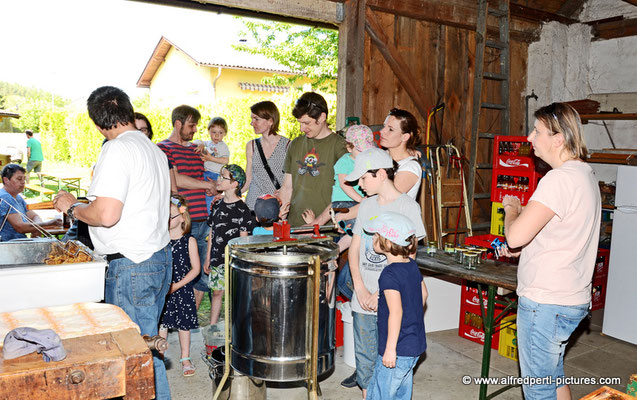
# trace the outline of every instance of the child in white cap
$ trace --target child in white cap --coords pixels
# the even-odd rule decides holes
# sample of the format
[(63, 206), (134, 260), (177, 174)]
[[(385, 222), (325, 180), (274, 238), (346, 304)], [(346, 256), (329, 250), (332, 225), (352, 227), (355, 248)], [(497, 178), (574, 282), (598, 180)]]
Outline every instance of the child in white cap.
[(378, 329), (378, 353), (373, 374), (368, 386), (367, 400), (384, 399), (411, 399), (413, 380), (413, 370), (420, 356), (426, 350), (426, 339), (424, 323), (424, 306), (428, 293), (425, 283), (413, 257), (417, 249), (416, 228), (410, 219), (400, 213), (388, 212), (363, 223), (364, 232), (373, 233), (373, 246), (375, 253), (386, 255), (388, 264), (382, 271), (379, 278), (379, 291), (377, 325)]
[(396, 170), (395, 163), (387, 152), (377, 148), (373, 148), (358, 154), (353, 172), (346, 177), (346, 181), (357, 182), (368, 196), (361, 201), (353, 231), (353, 236), (348, 255), (350, 271), (354, 289), (351, 301), (353, 318), (356, 366), (356, 381), (363, 390), (364, 398), (372, 375), (378, 354), (377, 312), (379, 289), (379, 276), (388, 263), (387, 256), (383, 253), (377, 253), (374, 248), (373, 235), (363, 229), (365, 223), (388, 212), (396, 213), (404, 216), (411, 221), (415, 229), (415, 237), (417, 241), (425, 237), (426, 232), (422, 221), (420, 207), (412, 198), (396, 189), (393, 181)]

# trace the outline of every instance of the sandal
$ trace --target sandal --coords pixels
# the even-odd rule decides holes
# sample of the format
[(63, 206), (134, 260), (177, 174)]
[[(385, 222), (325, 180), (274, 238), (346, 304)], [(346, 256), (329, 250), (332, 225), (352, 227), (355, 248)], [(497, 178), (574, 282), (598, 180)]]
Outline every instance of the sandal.
[[(180, 363), (182, 363), (182, 372), (184, 377), (192, 376), (194, 375), (196, 371), (196, 367), (192, 363), (191, 357), (180, 358)], [(189, 361), (191, 363), (188, 365), (184, 365), (183, 362), (185, 361)]]

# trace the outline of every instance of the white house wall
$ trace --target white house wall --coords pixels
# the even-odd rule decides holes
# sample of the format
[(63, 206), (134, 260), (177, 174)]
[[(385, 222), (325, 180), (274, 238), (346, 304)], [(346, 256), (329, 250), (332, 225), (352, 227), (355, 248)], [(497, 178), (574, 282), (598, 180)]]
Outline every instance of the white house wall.
[[(595, 94), (616, 93), (633, 93), (636, 100), (619, 111), (627, 113), (637, 111), (630, 108), (637, 106), (637, 80), (634, 75), (637, 70), (637, 36), (591, 42), (590, 26), (583, 24), (575, 24), (568, 26), (555, 22), (550, 22), (542, 27), (540, 40), (529, 45), (528, 60), (527, 95), (533, 90), (538, 97), (537, 102), (530, 98), (529, 103), (529, 125), (533, 124), (532, 115), (535, 109), (556, 101), (565, 101), (586, 99)], [(580, 17), (583, 22), (621, 15), (629, 18), (637, 16), (637, 8), (620, 0), (593, 0), (588, 2)], [(605, 121), (617, 148), (637, 148), (637, 121)], [(611, 144), (602, 121), (590, 121), (584, 128), (584, 138), (589, 149), (612, 148)], [(616, 177), (616, 167), (611, 165), (591, 164), (595, 170), (598, 178), (603, 181), (614, 181)], [(601, 108), (601, 111), (612, 111), (612, 109)]]

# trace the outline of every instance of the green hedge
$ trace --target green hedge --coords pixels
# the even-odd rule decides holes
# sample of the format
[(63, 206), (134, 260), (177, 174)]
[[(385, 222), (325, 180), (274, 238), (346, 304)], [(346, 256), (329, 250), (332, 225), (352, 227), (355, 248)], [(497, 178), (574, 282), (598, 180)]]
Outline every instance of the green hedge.
[[(210, 140), (207, 130), (207, 125), (211, 118), (217, 116), (223, 117), (228, 122), (228, 134), (224, 140), (230, 149), (230, 162), (245, 166), (245, 147), (247, 142), (256, 137), (250, 124), (251, 120), (250, 106), (258, 101), (271, 100), (278, 106), (281, 116), (279, 134), (292, 139), (300, 134), (298, 123), (291, 113), (296, 100), (303, 92), (294, 90), (287, 93), (267, 96), (256, 96), (250, 95), (222, 100), (215, 107), (196, 105), (202, 116), (195, 139)], [(43, 112), (40, 118), (39, 127), (46, 156), (55, 160), (67, 162), (78, 166), (89, 167), (96, 162), (104, 138), (89, 118), (87, 112), (58, 110)], [(153, 141), (158, 142), (168, 137), (172, 131), (171, 116), (172, 109), (144, 106), (136, 110), (146, 115), (151, 122), (154, 134)], [(336, 113), (336, 95), (324, 94), (330, 109), (329, 123), (333, 129)]]

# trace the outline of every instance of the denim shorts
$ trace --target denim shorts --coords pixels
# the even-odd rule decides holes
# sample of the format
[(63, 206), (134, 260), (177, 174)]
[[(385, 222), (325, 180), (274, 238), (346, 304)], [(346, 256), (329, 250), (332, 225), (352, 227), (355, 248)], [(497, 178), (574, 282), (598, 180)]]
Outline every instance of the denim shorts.
[(356, 380), (359, 386), (363, 389), (367, 388), (373, 374), (376, 358), (378, 354), (378, 343), (377, 316), (375, 315), (353, 312), (353, 323), (355, 351), (356, 369)]
[(32, 170), (36, 172), (37, 173), (41, 172), (42, 161), (34, 160), (31, 160), (27, 161), (27, 173), (31, 172)]
[(563, 360), (565, 348), (571, 335), (588, 312), (589, 304), (566, 306), (537, 303), (525, 297), (520, 297), (518, 302), (517, 331), (519, 358), (521, 373), (522, 377), (546, 378), (553, 377), (550, 384), (523, 385), (523, 389), (526, 400), (556, 398), (556, 389), (560, 386), (556, 382), (556, 378), (564, 376)]
[(397, 356), (396, 360), (396, 364), (394, 368), (388, 368), (383, 365), (382, 360), (382, 356), (378, 355), (376, 361), (373, 374), (367, 390), (367, 400), (382, 400), (386, 399), (405, 400), (410, 400), (412, 396), (413, 380), (413, 370), (419, 358), (418, 356), (413, 357), (405, 356)]

